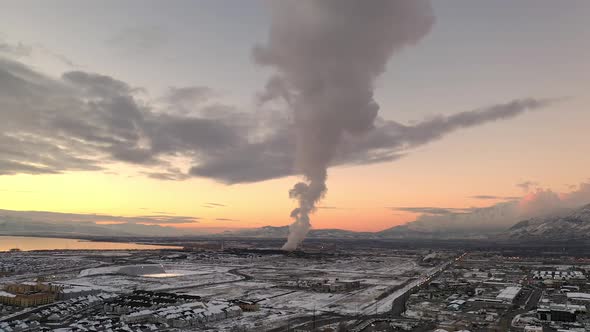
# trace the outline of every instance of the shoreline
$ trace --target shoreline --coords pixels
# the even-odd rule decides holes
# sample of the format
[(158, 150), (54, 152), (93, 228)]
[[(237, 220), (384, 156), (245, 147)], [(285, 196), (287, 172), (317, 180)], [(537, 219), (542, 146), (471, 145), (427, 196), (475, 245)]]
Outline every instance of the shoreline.
[[(183, 250), (182, 246), (168, 244), (148, 242), (141, 242), (136, 240), (128, 239), (95, 238), (86, 236), (78, 236), (48, 235), (32, 235), (16, 234), (14, 235), (0, 234), (0, 244), (2, 244), (2, 238), (8, 238), (19, 241), (23, 241), (26, 243), (6, 244), (5, 249), (4, 246), (0, 247), (0, 252), (9, 252), (14, 249), (18, 249), (18, 251), (91, 251), (144, 250)], [(35, 248), (37, 244), (27, 245), (26, 240), (35, 241), (38, 239), (45, 239), (59, 242), (59, 240), (66, 241), (73, 241), (70, 243), (57, 244), (55, 248)], [(114, 248), (107, 248), (108, 245), (103, 248), (84, 248), (83, 243), (92, 244), (113, 244)], [(116, 245), (130, 246), (126, 248), (116, 248)], [(75, 248), (68, 248), (77, 246), (75, 244), (82, 244), (82, 246)], [(61, 249), (60, 246), (66, 246)]]

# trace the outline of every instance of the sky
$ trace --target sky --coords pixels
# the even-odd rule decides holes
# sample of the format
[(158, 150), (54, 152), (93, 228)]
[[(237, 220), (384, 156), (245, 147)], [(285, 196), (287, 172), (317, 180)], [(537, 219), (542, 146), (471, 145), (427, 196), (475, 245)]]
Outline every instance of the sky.
[[(297, 13), (286, 24), (278, 20), (280, 9), (266, 1), (104, 1), (99, 3), (60, 0), (48, 2), (0, 0), (0, 126), (0, 209), (105, 215), (126, 218), (149, 215), (179, 216), (161, 223), (189, 229), (218, 230), (290, 224), (290, 211), (298, 205), (287, 193), (301, 178), (299, 150), (297, 113), (282, 101), (260, 102), (273, 76), (279, 73), (301, 94), (300, 75), (291, 73), (296, 59), (299, 49), (291, 49), (293, 61), (278, 59), (265, 60), (253, 50), (260, 46), (271, 51), (287, 46), (269, 38), (269, 32), (295, 27), (307, 19), (327, 20), (333, 17), (319, 10)], [(360, 134), (375, 140), (350, 139), (338, 142), (328, 168), (327, 189), (310, 219), (314, 228), (339, 228), (360, 231), (375, 231), (406, 223), (426, 214), (422, 208), (468, 209), (484, 207), (547, 190), (564, 195), (590, 179), (588, 88), (590, 84), (590, 24), (590, 3), (584, 0), (561, 2), (543, 0), (487, 1), (432, 2), (432, 22), (418, 28), (421, 34), (400, 42), (399, 50), (383, 55), (384, 71), (377, 70), (370, 83), (379, 111), (375, 127)], [(404, 28), (403, 16), (392, 12), (391, 29)], [(343, 47), (354, 47), (359, 40), (343, 38)], [(477, 119), (452, 117), (467, 111)], [(287, 36), (308, 33), (304, 28)], [(533, 182), (527, 189), (517, 184)], [(353, 21), (363, 29), (363, 20)], [(344, 30), (354, 35), (359, 29)]]

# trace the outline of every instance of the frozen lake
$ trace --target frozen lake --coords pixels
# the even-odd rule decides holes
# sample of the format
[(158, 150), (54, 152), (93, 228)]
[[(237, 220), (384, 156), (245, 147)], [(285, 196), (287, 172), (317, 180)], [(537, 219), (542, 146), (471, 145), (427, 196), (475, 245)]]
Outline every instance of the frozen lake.
[(112, 242), (98, 242), (75, 239), (32, 237), (6, 236), (0, 236), (0, 251), (8, 251), (12, 249), (19, 249), (23, 251), (40, 250), (134, 250), (165, 249), (170, 248), (175, 249), (180, 247), (153, 245), (147, 245), (134, 243)]

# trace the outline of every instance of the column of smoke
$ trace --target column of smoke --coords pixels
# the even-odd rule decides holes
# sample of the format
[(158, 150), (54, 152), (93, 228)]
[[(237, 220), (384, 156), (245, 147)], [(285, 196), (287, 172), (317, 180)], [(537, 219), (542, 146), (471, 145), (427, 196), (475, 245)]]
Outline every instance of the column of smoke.
[(430, 2), (426, 0), (283, 0), (269, 2), (272, 20), (267, 44), (254, 48), (253, 55), (257, 63), (275, 68), (276, 74), (268, 81), (265, 99), (283, 98), (292, 109), (297, 143), (296, 168), (304, 177), (304, 181), (297, 183), (288, 194), (299, 203), (290, 215), (295, 221), (291, 224), (288, 240), (283, 247), (284, 250), (295, 250), (303, 240), (311, 227), (310, 215), (326, 192), (327, 169), (333, 159), (343, 135), (361, 135), (372, 129), (379, 107), (374, 98), (374, 86), (376, 78), (385, 71), (387, 62), (391, 55), (405, 46), (415, 43), (428, 33), (434, 21)]

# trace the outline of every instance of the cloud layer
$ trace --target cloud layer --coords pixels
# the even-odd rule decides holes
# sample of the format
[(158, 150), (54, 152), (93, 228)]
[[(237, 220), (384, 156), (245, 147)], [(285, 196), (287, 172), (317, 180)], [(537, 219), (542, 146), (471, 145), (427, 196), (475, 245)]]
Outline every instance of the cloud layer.
[(520, 221), (532, 218), (565, 214), (574, 209), (590, 203), (590, 180), (576, 186), (571, 192), (559, 193), (549, 189), (534, 187), (532, 183), (527, 185), (528, 193), (523, 197), (508, 201), (501, 202), (488, 207), (480, 208), (452, 209), (426, 207), (404, 208), (395, 208), (399, 210), (420, 213), (424, 213), (414, 221), (406, 225), (410, 230), (425, 232), (466, 233), (464, 232), (479, 233), (504, 230)]
[(65, 213), (42, 211), (26, 211), (0, 210), (0, 219), (5, 220), (32, 220), (42, 222), (50, 222), (101, 223), (109, 223), (144, 224), (191, 224), (198, 223), (200, 218), (196, 217), (185, 216), (164, 214), (155, 214), (135, 216), (121, 216), (98, 214), (87, 214)]
[(435, 215), (439, 216), (463, 213), (468, 213), (473, 210), (469, 208), (452, 208), (430, 207), (395, 207), (391, 210), (400, 211), (414, 213), (418, 213), (428, 215)]
[[(290, 118), (282, 111), (260, 109), (255, 112), (246, 112), (227, 105), (203, 102), (210, 94), (210, 89), (203, 87), (172, 88), (163, 98), (148, 99), (144, 90), (109, 76), (80, 71), (65, 72), (60, 78), (48, 77), (20, 62), (0, 57), (0, 107), (2, 119), (0, 123), (0, 175), (25, 174), (53, 174), (71, 171), (98, 171), (108, 169), (118, 163), (136, 165), (139, 172), (158, 179), (180, 180), (195, 176), (232, 184), (261, 181), (295, 174), (295, 131)], [(529, 98), (446, 116), (440, 116), (409, 125), (378, 118), (374, 129), (363, 135), (346, 135), (338, 146), (330, 166), (371, 163), (395, 160), (408, 153), (412, 148), (438, 139), (456, 130), (516, 116), (551, 104), (555, 100)]]

